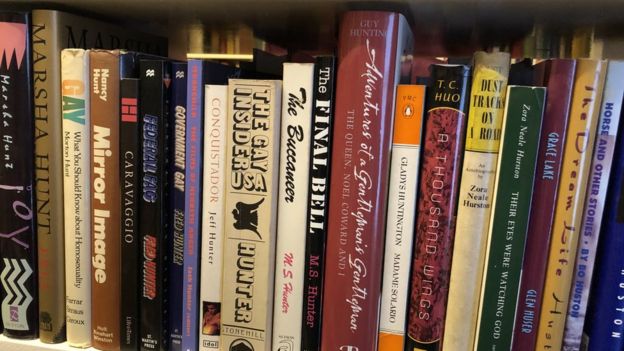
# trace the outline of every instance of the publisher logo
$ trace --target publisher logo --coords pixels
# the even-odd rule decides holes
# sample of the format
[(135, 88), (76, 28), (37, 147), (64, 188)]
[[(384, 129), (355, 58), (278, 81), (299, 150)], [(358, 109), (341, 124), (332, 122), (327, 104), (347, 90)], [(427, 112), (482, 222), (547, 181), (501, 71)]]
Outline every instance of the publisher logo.
[(232, 351), (254, 351), (254, 349), (252, 345), (249, 341), (242, 339), (235, 339), (230, 346), (229, 350)]
[(19, 317), (18, 308), (15, 306), (10, 306), (10, 321), (14, 322), (18, 322), (19, 321)]
[(265, 198), (261, 198), (258, 202), (249, 204), (242, 202), (237, 202), (236, 207), (232, 212), (235, 221), (234, 226), (237, 230), (248, 230), (254, 232), (261, 240), (262, 238), (260, 234), (257, 229), (258, 223), (258, 208), (263, 202)]
[(278, 351), (293, 351), (294, 349), (294, 345), (292, 341), (290, 340), (282, 340), (279, 342)]

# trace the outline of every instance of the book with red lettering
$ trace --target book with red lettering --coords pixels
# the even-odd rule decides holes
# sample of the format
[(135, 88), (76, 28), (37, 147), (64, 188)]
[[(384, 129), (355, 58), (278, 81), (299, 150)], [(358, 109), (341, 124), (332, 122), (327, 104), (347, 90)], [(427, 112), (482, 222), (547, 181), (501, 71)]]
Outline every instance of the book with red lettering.
[(405, 18), (399, 13), (367, 11), (351, 11), (342, 18), (339, 40), (334, 137), (335, 142), (332, 154), (328, 233), (325, 274), (326, 283), (324, 291), (321, 350), (374, 350), (377, 346), (381, 279), (384, 242), (387, 188), (392, 134), (395, 86), (401, 82), (400, 67), (402, 58), (411, 52), (412, 37)]
[(470, 68), (464, 65), (448, 65), (440, 64), (432, 66), (431, 85), (427, 99), (424, 144), (420, 176), (418, 207), (411, 275), (411, 291), (408, 304), (408, 323), (405, 350), (441, 350), (450, 275), (450, 270), (457, 209), (457, 200), (459, 187), (469, 94)]
[(538, 326), (550, 239), (559, 182), (559, 176), (572, 92), (576, 62), (570, 59), (551, 59), (535, 65), (535, 85), (547, 87), (547, 95), (539, 147), (533, 197), (524, 255), (514, 333), (512, 344), (512, 350), (521, 351), (533, 348), (536, 342)]
[(139, 174), (141, 187), (139, 198), (140, 282), (139, 346), (141, 350), (167, 350), (168, 326), (167, 304), (168, 298), (167, 286), (168, 262), (167, 248), (169, 227), (168, 161), (167, 133), (168, 129), (168, 93), (170, 80), (170, 64), (164, 60), (140, 60), (140, 63), (139, 125), (142, 160), (142, 166)]

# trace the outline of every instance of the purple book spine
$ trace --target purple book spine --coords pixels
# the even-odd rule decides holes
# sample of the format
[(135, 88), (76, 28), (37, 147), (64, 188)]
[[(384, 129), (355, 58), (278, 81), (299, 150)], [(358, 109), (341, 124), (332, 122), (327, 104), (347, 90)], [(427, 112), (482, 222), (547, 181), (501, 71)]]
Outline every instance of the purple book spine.
[(186, 150), (185, 199), (186, 213), (185, 222), (184, 259), (183, 314), (182, 341), (182, 351), (198, 350), (198, 314), (199, 272), (198, 268), (200, 243), (199, 239), (201, 215), (200, 210), (201, 188), (202, 150), (203, 90), (203, 65), (201, 60), (189, 60), (187, 74), (187, 113), (186, 136)]

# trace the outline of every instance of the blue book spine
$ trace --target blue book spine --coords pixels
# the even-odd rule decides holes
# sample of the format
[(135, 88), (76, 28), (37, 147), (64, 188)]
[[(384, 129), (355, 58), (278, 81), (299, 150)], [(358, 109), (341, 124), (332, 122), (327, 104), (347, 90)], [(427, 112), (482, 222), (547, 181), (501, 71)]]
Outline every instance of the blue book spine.
[(199, 60), (189, 60), (187, 74), (186, 154), (185, 171), (185, 202), (186, 212), (185, 221), (183, 279), (183, 315), (182, 338), (182, 350), (187, 351), (198, 350), (198, 315), (199, 273), (198, 268), (200, 243), (199, 239), (201, 215), (200, 205), (201, 193), (202, 147), (203, 93), (204, 89), (203, 70), (203, 62)]
[(170, 328), (169, 351), (182, 351), (183, 303), (181, 299), (184, 289), (184, 259), (185, 211), (185, 173), (186, 125), (187, 81), (186, 77), (187, 63), (172, 63), (171, 101), (169, 119), (170, 117), (170, 173), (171, 225), (171, 233), (169, 243), (169, 254), (170, 258), (169, 269), (169, 324)]
[(624, 349), (624, 255), (621, 255), (624, 251), (624, 147), (623, 122), (619, 127), (619, 136), (616, 144), (613, 168), (608, 190), (598, 252), (598, 258), (594, 274), (594, 282), (590, 297), (588, 316), (586, 321), (581, 349), (586, 350), (607, 351), (611, 350), (618, 351)]

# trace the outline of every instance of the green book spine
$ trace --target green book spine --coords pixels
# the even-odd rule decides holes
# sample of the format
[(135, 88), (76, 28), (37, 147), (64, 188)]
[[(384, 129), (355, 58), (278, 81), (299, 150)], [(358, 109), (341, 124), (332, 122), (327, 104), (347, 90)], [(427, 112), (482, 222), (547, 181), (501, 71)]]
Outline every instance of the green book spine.
[(522, 262), (533, 188), (533, 184), (546, 90), (545, 88), (518, 86), (509, 86), (507, 93), (507, 102), (502, 130), (500, 160), (497, 168), (494, 199), (487, 248), (485, 268), (477, 330), (476, 350), (510, 350)]

